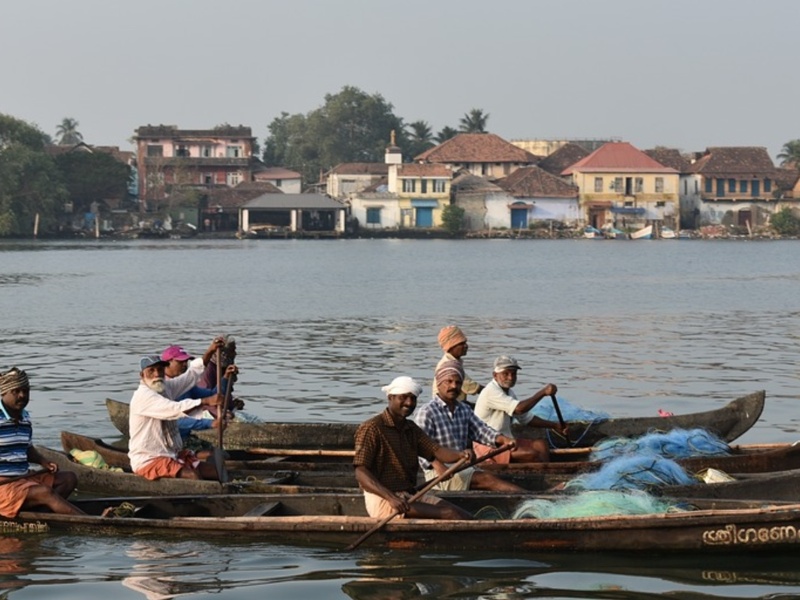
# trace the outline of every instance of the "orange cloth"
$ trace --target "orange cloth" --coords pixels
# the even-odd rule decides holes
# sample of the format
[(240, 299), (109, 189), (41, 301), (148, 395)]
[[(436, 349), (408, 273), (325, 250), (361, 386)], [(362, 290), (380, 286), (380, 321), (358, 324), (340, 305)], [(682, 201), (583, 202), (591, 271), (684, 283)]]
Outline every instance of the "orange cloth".
[(191, 451), (185, 450), (179, 454), (178, 459), (173, 459), (169, 457), (158, 457), (149, 461), (134, 473), (150, 480), (156, 480), (162, 478), (175, 478), (180, 470), (187, 466), (193, 469), (199, 465), (200, 461)]
[(54, 483), (54, 474), (49, 472), (44, 472), (33, 476), (11, 481), (7, 483), (2, 483), (3, 479), (0, 477), (0, 515), (7, 518), (15, 518), (21, 509), (27, 497), (29, 489), (37, 485), (43, 485), (52, 488)]
[(455, 346), (468, 340), (465, 335), (459, 327), (452, 325), (441, 328), (438, 337), (438, 342), (442, 349), (446, 352)]

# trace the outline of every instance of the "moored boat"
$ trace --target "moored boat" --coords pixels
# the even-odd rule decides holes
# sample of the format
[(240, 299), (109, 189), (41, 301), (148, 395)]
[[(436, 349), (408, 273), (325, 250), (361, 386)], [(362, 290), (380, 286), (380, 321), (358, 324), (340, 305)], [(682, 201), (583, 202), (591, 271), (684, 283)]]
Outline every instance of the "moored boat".
[[(517, 501), (501, 495), (465, 496), (450, 494), (447, 499), (474, 513), (484, 507), (491, 507), (496, 517), (490, 520), (442, 521), (415, 519), (394, 519), (364, 540), (363, 545), (410, 550), (513, 549), (517, 552), (562, 552), (566, 551), (680, 553), (694, 552), (709, 553), (797, 552), (800, 548), (800, 504), (774, 504), (694, 500), (684, 511), (630, 516), (600, 516), (560, 519), (507, 518)], [(321, 544), (343, 549), (374, 528), (380, 520), (365, 516), (362, 494), (259, 494), (88, 499), (74, 501), (87, 515), (67, 515), (21, 511), (15, 523), (46, 526), (52, 531), (125, 535), (142, 532), (203, 537), (236, 535), (296, 544)], [(111, 517), (100, 517), (105, 509), (124, 510)]]
[(640, 229), (630, 233), (630, 239), (651, 239), (652, 235), (653, 228), (652, 224), (647, 226)]
[[(560, 447), (575, 446), (588, 447), (607, 437), (633, 437), (642, 435), (653, 429), (665, 431), (677, 428), (704, 428), (727, 442), (732, 442), (752, 427), (760, 416), (764, 408), (765, 391), (758, 391), (739, 398), (721, 407), (707, 411), (670, 416), (615, 418), (590, 422), (570, 422), (570, 442), (551, 435), (551, 444)], [(244, 423), (234, 422), (226, 426), (223, 439), (225, 449), (272, 448), (301, 448), (352, 449), (357, 423)], [(106, 405), (112, 422), (123, 435), (128, 436), (129, 404), (107, 398)], [(528, 438), (542, 435), (540, 430), (523, 426), (515, 426), (513, 432), (515, 437)], [(193, 432), (197, 437), (215, 445), (219, 439), (217, 429)]]
[(228, 482), (224, 483), (208, 480), (164, 478), (156, 480), (150, 480), (130, 472), (95, 468), (78, 463), (65, 453), (41, 446), (35, 446), (41, 456), (49, 462), (55, 463), (61, 471), (69, 471), (75, 473), (78, 479), (78, 493), (113, 495), (125, 494), (134, 495), (218, 494), (223, 493), (260, 493), (275, 492), (292, 493), (306, 488), (290, 484), (296, 476), (295, 472), (287, 470), (267, 473), (268, 477), (263, 477), (264, 471), (246, 471), (230, 472)]
[[(253, 452), (238, 450), (230, 451), (226, 461), (227, 470), (276, 471), (298, 471), (295, 481), (314, 478), (314, 473), (325, 472), (332, 478), (337, 475), (343, 479), (341, 485), (355, 485), (352, 464), (352, 451), (301, 451), (290, 449), (254, 449)], [(800, 445), (789, 444), (733, 445), (728, 455), (704, 456), (679, 459), (678, 463), (689, 472), (697, 472), (703, 469), (714, 468), (729, 473), (755, 473), (781, 471), (800, 468)], [(601, 463), (589, 461), (592, 448), (576, 449), (556, 449), (551, 452), (551, 461), (546, 463), (483, 464), (481, 468), (507, 478), (522, 478), (534, 474), (554, 474), (573, 475), (597, 469)], [(68, 453), (73, 449), (95, 451), (110, 465), (128, 469), (130, 464), (125, 449), (91, 438), (70, 432), (62, 432), (61, 437), (63, 450)]]

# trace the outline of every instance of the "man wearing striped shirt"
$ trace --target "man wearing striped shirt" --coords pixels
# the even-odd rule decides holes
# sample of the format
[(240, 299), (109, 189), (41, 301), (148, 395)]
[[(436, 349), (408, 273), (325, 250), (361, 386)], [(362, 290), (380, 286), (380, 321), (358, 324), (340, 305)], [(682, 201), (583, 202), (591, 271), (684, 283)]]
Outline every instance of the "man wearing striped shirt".
[[(459, 451), (471, 449), (474, 441), (493, 447), (508, 444), (514, 444), (514, 440), (500, 433), (479, 419), (471, 409), (458, 400), (464, 376), (463, 368), (459, 361), (445, 361), (439, 364), (435, 374), (436, 397), (417, 411), (415, 422), (439, 445)], [(454, 474), (449, 480), (436, 485), (437, 489), (455, 491), (474, 489), (508, 492), (523, 492), (523, 489), (490, 473), (471, 467)], [(446, 471), (449, 466), (437, 460), (429, 461), (420, 459), (426, 479), (430, 481)]]
[[(57, 471), (57, 465), (46, 461), (32, 445), (32, 424), (26, 408), (30, 399), (30, 387), (27, 373), (15, 367), (0, 375), (0, 394), (2, 401), (0, 408), (0, 515), (7, 518), (15, 518), (21, 509), (34, 510), (44, 508), (58, 514), (83, 514), (83, 512), (66, 500), (78, 484), (75, 473)], [(38, 473), (29, 471), (30, 463), (37, 463), (45, 469)]]

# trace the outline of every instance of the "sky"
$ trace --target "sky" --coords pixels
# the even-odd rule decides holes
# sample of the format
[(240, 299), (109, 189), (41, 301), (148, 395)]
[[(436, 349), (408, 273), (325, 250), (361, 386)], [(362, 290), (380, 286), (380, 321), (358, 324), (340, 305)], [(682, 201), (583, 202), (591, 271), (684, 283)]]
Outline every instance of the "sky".
[(506, 139), (620, 139), (642, 149), (665, 146), (692, 153), (713, 146), (764, 146), (774, 160), (786, 142), (800, 138), (800, 83), (797, 46), (800, 3), (796, 0), (401, 0), (103, 0), (11, 0), (0, 6), (0, 112), (32, 123), (53, 136), (63, 117), (75, 118), (86, 143), (132, 149), (131, 138), (141, 125), (171, 124), (183, 129), (207, 129), (222, 123), (249, 126), (262, 145), (270, 123), (283, 112), (305, 114), (325, 104), (325, 97), (351, 85), (369, 94), (380, 94), (406, 123), (426, 120), (435, 133), (445, 126), (458, 127), (460, 118), (475, 107), (489, 114), (487, 130)]

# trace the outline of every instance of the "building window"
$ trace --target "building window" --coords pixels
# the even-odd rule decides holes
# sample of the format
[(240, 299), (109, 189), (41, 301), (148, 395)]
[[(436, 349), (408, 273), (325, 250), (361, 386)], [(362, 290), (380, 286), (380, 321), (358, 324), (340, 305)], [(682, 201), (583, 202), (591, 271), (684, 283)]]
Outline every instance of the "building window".
[(699, 193), (699, 183), (696, 179), (694, 182), (694, 192), (695, 194)]
[(706, 178), (705, 181), (705, 193), (712, 193), (713, 191), (713, 180), (710, 178)]
[(402, 179), (402, 191), (408, 193), (414, 193), (416, 190), (416, 184), (415, 186), (416, 181), (413, 179)]
[(765, 177), (764, 182), (764, 191), (767, 192), (771, 192), (772, 183), (770, 179)]
[(442, 179), (434, 179), (433, 182), (433, 193), (444, 193), (446, 189), (446, 180)]
[(747, 193), (748, 189), (748, 184), (747, 180), (740, 180), (740, 189), (740, 193)]
[(279, 188), (282, 186), (282, 180), (280, 179), (276, 179), (274, 185)]
[(603, 178), (601, 177), (595, 177), (594, 180), (594, 192), (597, 193), (601, 193), (603, 190)]
[(729, 179), (728, 182), (728, 189), (729, 193), (735, 193), (736, 191), (736, 180), (734, 179)]
[(627, 201), (625, 202), (624, 203), (624, 207), (633, 207), (633, 201)]
[(644, 190), (644, 181), (642, 177), (636, 177), (635, 180), (635, 187), (634, 192), (637, 193), (642, 193)]
[(184, 145), (178, 145), (176, 148), (175, 152), (175, 156), (178, 157), (190, 157), (190, 152), (188, 146)]
[(656, 207), (665, 207), (666, 203), (665, 201), (657, 201), (656, 203)]
[(242, 176), (240, 172), (228, 172), (227, 175), (227, 182), (228, 186), (235, 186), (239, 184), (242, 180)]
[(163, 157), (163, 145), (147, 145), (147, 157)]
[(205, 185), (212, 185), (214, 182), (214, 175), (211, 173), (203, 173), (201, 183)]
[(656, 177), (655, 180), (655, 192), (658, 193), (663, 193), (664, 191), (664, 178), (662, 177)]
[(613, 189), (614, 190), (618, 193), (622, 193), (624, 189), (623, 186), (623, 178), (619, 177), (614, 178)]
[(420, 180), (421, 186), (420, 192), (423, 194), (427, 193), (427, 181), (426, 179), (422, 179)]
[(373, 225), (381, 225), (381, 207), (375, 207), (373, 208), (366, 208), (366, 223)]
[(212, 157), (214, 156), (213, 151), (213, 146), (204, 145), (201, 148), (200, 156), (206, 158)]
[(226, 157), (231, 158), (238, 158), (242, 157), (242, 146), (231, 146), (226, 146)]

